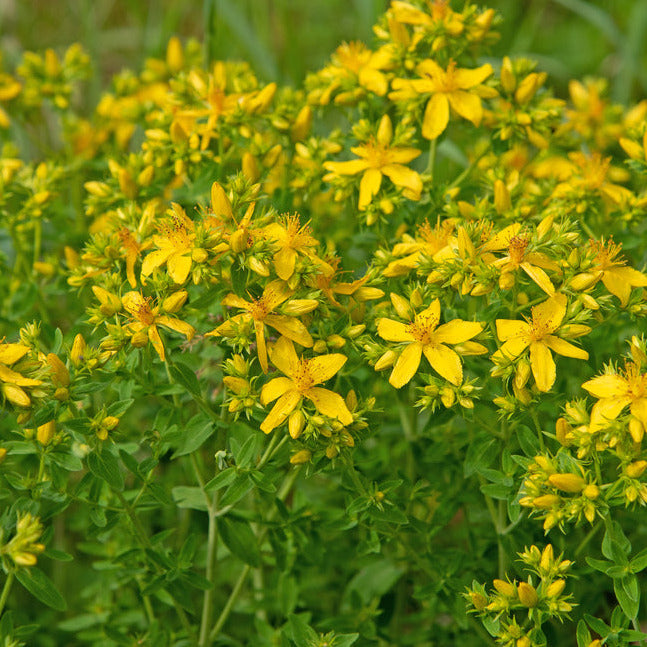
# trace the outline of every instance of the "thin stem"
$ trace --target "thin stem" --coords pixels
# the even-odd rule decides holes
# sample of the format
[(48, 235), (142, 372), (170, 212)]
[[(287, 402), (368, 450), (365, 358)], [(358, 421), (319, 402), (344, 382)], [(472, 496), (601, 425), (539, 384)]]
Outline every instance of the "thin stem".
[(430, 144), (429, 151), (428, 161), (426, 171), (429, 175), (433, 176), (435, 161), (436, 153), (437, 139), (433, 139)]
[(535, 409), (531, 407), (530, 414), (536, 429), (537, 435), (541, 450), (545, 452), (545, 446), (542, 429)]
[(14, 572), (10, 571), (7, 576), (2, 592), (0, 596), (0, 618), (3, 611), (11, 589), (13, 583), (14, 577)]
[[(229, 616), (234, 605), (242, 589), (244, 583), (252, 567), (246, 564), (241, 571), (238, 579), (232, 590), (226, 603), (209, 635), (207, 646), (216, 639)], [(287, 474), (282, 486), (279, 490), (277, 497), (280, 501), (284, 501), (287, 497), (293, 486), (300, 472), (301, 466), (297, 466)], [(260, 544), (263, 540), (267, 532), (267, 526), (259, 534), (257, 539)], [(276, 508), (273, 508), (268, 515), (266, 521), (271, 521), (274, 517), (276, 513)]]
[(208, 540), (207, 545), (206, 579), (211, 583), (211, 587), (204, 592), (202, 614), (200, 628), (199, 643), (199, 647), (206, 647), (210, 644), (209, 635), (209, 628), (211, 624), (211, 617), (215, 587), (215, 575), (217, 559), (218, 535), (216, 516), (217, 498), (215, 494), (213, 501), (209, 508)]

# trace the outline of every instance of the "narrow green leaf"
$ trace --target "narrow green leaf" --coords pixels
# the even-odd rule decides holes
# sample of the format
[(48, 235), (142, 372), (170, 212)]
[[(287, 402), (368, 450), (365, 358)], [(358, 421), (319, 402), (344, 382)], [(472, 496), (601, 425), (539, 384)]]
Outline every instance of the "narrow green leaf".
[(230, 551), (244, 562), (252, 566), (258, 567), (261, 563), (261, 558), (256, 538), (250, 526), (249, 522), (229, 517), (223, 517), (218, 520), (218, 527), (223, 541)]
[(177, 486), (172, 489), (172, 496), (178, 507), (182, 508), (186, 508), (204, 511), (208, 510), (207, 501), (203, 492), (200, 487), (181, 486)]
[(169, 369), (173, 380), (184, 387), (191, 394), (198, 396), (200, 395), (200, 386), (195, 372), (188, 366), (179, 362), (170, 363)]
[(107, 451), (98, 452), (94, 451), (87, 455), (87, 464), (90, 471), (97, 477), (105, 481), (114, 489), (118, 491), (123, 490), (124, 485), (124, 481), (117, 458), (111, 452)]
[(198, 449), (214, 432), (215, 428), (210, 418), (206, 414), (200, 413), (190, 419), (181, 431), (181, 442), (171, 458), (175, 458), (189, 454)]
[(622, 584), (622, 580), (616, 579), (614, 582), (614, 591), (617, 599), (624, 614), (630, 619), (636, 618), (639, 608), (639, 601), (634, 600), (627, 594), (623, 585)]
[(31, 567), (27, 569), (18, 569), (16, 573), (16, 577), (21, 584), (35, 597), (40, 601), (52, 608), (59, 611), (66, 611), (67, 605), (63, 597), (54, 584), (45, 573), (36, 567)]

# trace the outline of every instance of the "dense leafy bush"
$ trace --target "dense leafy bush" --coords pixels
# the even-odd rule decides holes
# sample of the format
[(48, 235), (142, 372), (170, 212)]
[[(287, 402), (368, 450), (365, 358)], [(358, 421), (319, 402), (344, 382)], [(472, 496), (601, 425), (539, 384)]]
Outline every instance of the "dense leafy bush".
[(647, 543), (644, 521), (647, 459), (642, 444), (647, 423), (646, 275), (638, 269), (644, 260), (647, 100), (629, 108), (609, 102), (604, 79), (572, 80), (568, 102), (553, 96), (547, 76), (529, 59), (486, 59), (500, 19), (493, 10), (467, 4), (459, 13), (444, 2), (394, 1), (375, 27), (375, 44), (345, 43), (298, 89), (260, 83), (247, 64), (204, 60), (200, 44), (171, 38), (164, 60), (150, 59), (141, 72), (118, 73), (88, 120), (74, 107), (90, 73), (88, 56), (75, 44), (63, 54), (25, 52), (21, 65), (0, 75), (2, 154), (0, 161), (0, 389), (2, 394), (0, 551), (4, 574), (0, 626), (4, 645), (213, 645), (296, 646), (497, 644), (505, 646), (641, 644)]

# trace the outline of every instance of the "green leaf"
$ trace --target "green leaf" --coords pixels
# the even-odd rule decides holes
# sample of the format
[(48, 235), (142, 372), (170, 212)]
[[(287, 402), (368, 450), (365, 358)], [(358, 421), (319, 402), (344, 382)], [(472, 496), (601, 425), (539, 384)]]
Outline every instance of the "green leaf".
[(577, 631), (576, 635), (578, 647), (588, 647), (588, 646), (592, 639), (589, 631), (584, 620), (580, 619), (577, 626)]
[(623, 584), (623, 580), (617, 579), (614, 582), (614, 591), (623, 612), (628, 618), (633, 619), (637, 616), (639, 608), (639, 600), (632, 599), (627, 593)]
[(189, 454), (198, 449), (215, 431), (215, 427), (210, 418), (206, 414), (200, 413), (190, 419), (186, 424), (183, 430), (181, 430), (181, 443), (172, 456), (172, 459)]
[(299, 647), (304, 647), (310, 644), (317, 644), (319, 641), (319, 636), (317, 632), (311, 628), (302, 615), (290, 614), (288, 617), (288, 621), (285, 630), (286, 635)]
[(248, 521), (227, 517), (223, 517), (218, 520), (218, 528), (224, 543), (234, 555), (238, 557), (245, 563), (255, 567), (261, 566), (261, 558), (256, 538)]
[(237, 478), (237, 472), (234, 467), (229, 467), (218, 474), (205, 485), (205, 489), (207, 492), (216, 491), (231, 484)]
[(481, 469), (490, 465), (499, 451), (498, 441), (489, 434), (485, 434), (474, 440), (470, 445), (467, 451), (464, 466), (464, 475), (467, 477), (471, 476)]
[(134, 399), (130, 398), (130, 399), (121, 400), (109, 405), (106, 412), (108, 416), (121, 417), (130, 407), (133, 403)]
[(228, 505), (232, 505), (242, 498), (244, 496), (252, 489), (253, 485), (247, 474), (239, 474), (234, 482), (227, 489), (220, 499), (220, 505), (223, 507)]
[(201, 488), (188, 486), (177, 486), (172, 489), (172, 496), (178, 507), (206, 511), (208, 510), (208, 505), (204, 493)]
[(35, 597), (40, 601), (52, 608), (59, 611), (66, 611), (67, 605), (63, 597), (54, 584), (45, 573), (36, 567), (31, 567), (26, 569), (18, 569), (16, 572), (16, 577), (21, 584)]
[(351, 634), (341, 634), (335, 635), (334, 642), (334, 647), (350, 647), (350, 645), (354, 644), (359, 637), (359, 633), (355, 633)]
[(638, 553), (630, 562), (630, 568), (633, 573), (638, 573), (647, 568), (647, 549), (645, 549)]
[(584, 614), (584, 618), (591, 629), (598, 634), (603, 638), (607, 637), (611, 632), (611, 628), (604, 623), (601, 619), (595, 617), (588, 614)]
[(510, 493), (511, 488), (509, 486), (490, 483), (492, 484), (486, 484), (481, 486), (480, 489), (482, 493), (494, 499), (501, 500), (507, 500)]
[(202, 395), (201, 394), (200, 386), (195, 372), (188, 366), (179, 362), (175, 362), (169, 365), (170, 373), (174, 381), (183, 386), (189, 393), (198, 396)]
[(586, 557), (586, 562), (594, 569), (606, 574), (609, 568), (613, 567), (613, 563), (604, 560), (600, 560), (588, 557)]
[(88, 469), (98, 478), (105, 481), (114, 489), (118, 491), (123, 490), (124, 485), (124, 481), (117, 458), (109, 451), (94, 451), (87, 455), (87, 461)]
[(631, 550), (631, 544), (617, 521), (610, 521), (607, 525), (601, 548), (603, 554), (607, 559), (611, 560), (620, 565), (628, 563), (627, 557)]
[(397, 566), (389, 560), (384, 558), (378, 558), (370, 564), (366, 566), (355, 575), (348, 585), (348, 591), (352, 590), (357, 592), (364, 604), (368, 604), (374, 597), (380, 597), (390, 590), (399, 579), (405, 570)]

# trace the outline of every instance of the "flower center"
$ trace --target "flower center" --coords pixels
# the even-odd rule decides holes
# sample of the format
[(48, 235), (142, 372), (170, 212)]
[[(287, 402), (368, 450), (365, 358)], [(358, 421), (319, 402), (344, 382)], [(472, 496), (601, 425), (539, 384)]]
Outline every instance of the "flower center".
[(508, 249), (508, 253), (513, 263), (518, 264), (522, 262), (524, 255), (529, 243), (529, 238), (524, 236), (515, 236), (510, 239)]
[(301, 393), (303, 393), (309, 389), (314, 385), (315, 381), (311, 373), (308, 360), (304, 359), (301, 359), (294, 373), (293, 380), (297, 389)]
[(134, 314), (139, 321), (145, 325), (149, 326), (153, 324), (155, 320), (155, 316), (152, 311), (151, 306), (152, 297), (144, 297)]
[(431, 315), (424, 315), (417, 315), (414, 321), (407, 325), (406, 331), (413, 336), (415, 340), (425, 345), (430, 345), (433, 341), (433, 334), (438, 323), (438, 319)]

